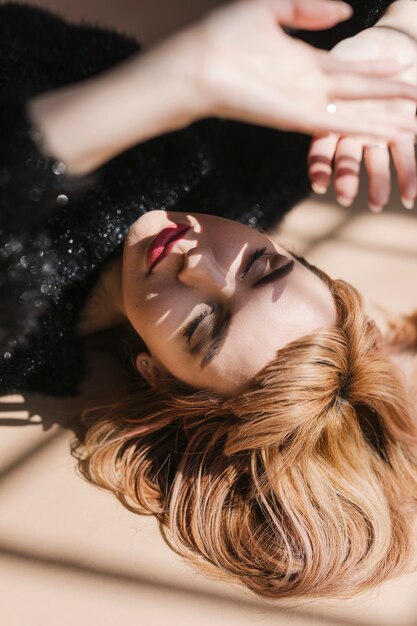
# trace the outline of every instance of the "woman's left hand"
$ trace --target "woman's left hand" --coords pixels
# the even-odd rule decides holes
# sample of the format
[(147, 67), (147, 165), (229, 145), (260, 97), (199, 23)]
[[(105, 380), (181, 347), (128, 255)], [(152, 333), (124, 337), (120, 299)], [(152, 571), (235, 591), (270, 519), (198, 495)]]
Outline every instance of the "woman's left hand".
[(336, 98), (340, 102), (368, 99), (411, 99), (414, 107), (416, 100), (416, 86), (391, 77), (405, 67), (400, 63), (373, 60), (346, 61), (291, 37), (284, 32), (282, 26), (314, 30), (328, 28), (348, 18), (351, 13), (349, 7), (336, 1), (320, 0), (240, 0), (217, 10), (191, 28), (189, 33), (192, 44), (187, 55), (198, 69), (193, 73), (201, 76), (198, 90), (201, 105), (195, 117), (218, 116), (280, 129), (311, 134), (319, 132), (335, 132), (361, 136), (365, 133), (377, 140), (394, 140), (402, 138), (405, 132), (416, 132), (416, 123), (407, 116), (381, 107), (378, 111), (356, 110), (346, 106), (330, 107)]
[[(339, 203), (345, 206), (351, 206), (358, 192), (361, 163), (363, 156), (369, 179), (368, 200), (370, 209), (375, 212), (381, 211), (388, 201), (391, 188), (390, 161), (390, 150), (397, 175), (401, 198), (404, 206), (409, 209), (413, 208), (417, 190), (416, 158), (413, 133), (405, 138), (387, 143), (376, 143), (369, 137), (357, 138), (346, 134), (322, 133), (315, 136), (312, 141), (309, 154), (309, 176), (315, 193), (325, 193), (334, 173), (334, 187)], [(375, 26), (341, 42), (331, 51), (331, 55), (345, 60), (380, 59), (399, 60), (410, 65), (396, 77), (417, 85), (417, 43), (406, 35), (391, 29)], [(403, 114), (414, 120), (416, 113), (416, 106), (412, 102), (399, 99), (383, 101), (338, 102), (336, 106), (361, 114)]]

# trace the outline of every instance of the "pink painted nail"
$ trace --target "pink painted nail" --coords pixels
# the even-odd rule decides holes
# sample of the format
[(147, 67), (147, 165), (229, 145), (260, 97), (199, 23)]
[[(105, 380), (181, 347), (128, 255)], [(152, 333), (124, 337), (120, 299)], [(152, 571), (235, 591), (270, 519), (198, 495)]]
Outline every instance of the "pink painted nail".
[(369, 207), (371, 211), (375, 213), (379, 213), (382, 211), (383, 207), (379, 205), (374, 205), (376, 204), (369, 203)]
[(401, 199), (402, 203), (406, 209), (411, 210), (414, 208), (415, 200), (410, 198), (402, 197)]
[(318, 183), (312, 183), (312, 188), (315, 193), (318, 194), (322, 195), (326, 193), (327, 191), (327, 187)]
[(337, 200), (339, 203), (340, 204), (345, 207), (349, 207), (351, 206), (353, 202), (353, 198), (349, 198), (345, 196), (337, 196)]

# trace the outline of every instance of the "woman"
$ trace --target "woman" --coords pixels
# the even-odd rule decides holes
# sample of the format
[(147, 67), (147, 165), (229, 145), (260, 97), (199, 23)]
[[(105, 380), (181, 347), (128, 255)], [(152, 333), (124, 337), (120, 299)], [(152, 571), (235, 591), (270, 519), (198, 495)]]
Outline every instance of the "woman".
[[(238, 254), (249, 244), (268, 244), (270, 258), (258, 257), (247, 278), (227, 290), (240, 267), (240, 253), (222, 285), (221, 265), (234, 250), (216, 249), (216, 262), (199, 247), (204, 262), (198, 271), (191, 265), (182, 266), (181, 246), (190, 245), (183, 239), (154, 269), (159, 272), (159, 287), (148, 294), (155, 314), (160, 296), (169, 296), (171, 308), (158, 318), (161, 335), (152, 334), (151, 353), (135, 349), (136, 367), (144, 376), (131, 375), (129, 393), (83, 413), (85, 435), (72, 447), (81, 473), (87, 480), (110, 491), (133, 513), (156, 515), (165, 543), (200, 570), (225, 581), (238, 582), (264, 598), (350, 597), (415, 568), (414, 527), (417, 502), (416, 413), (417, 388), (416, 381), (417, 315), (411, 315), (392, 322), (385, 336), (365, 313), (359, 292), (342, 280), (334, 280), (302, 259), (282, 250), (253, 229), (247, 238), (245, 227), (231, 222), (219, 224), (220, 218), (186, 215), (196, 228), (200, 222), (206, 239), (221, 227), (227, 242), (231, 229)], [(186, 336), (171, 337), (178, 305), (172, 282), (190, 292), (216, 288), (229, 305), (242, 306), (233, 319), (234, 327), (211, 362), (199, 364), (210, 349), (209, 309), (196, 331), (194, 321)], [(134, 323), (138, 309), (148, 298), (137, 289), (124, 300)], [(127, 288), (129, 284), (129, 260), (138, 268), (142, 241), (138, 238), (136, 254), (127, 257)], [(286, 269), (273, 283), (254, 286), (273, 273), (272, 266)], [(135, 235), (151, 224), (152, 211), (138, 221)], [(258, 305), (255, 311), (245, 303), (251, 290)], [(281, 347), (293, 330), (298, 338)], [(203, 343), (204, 356), (192, 354)], [(191, 303), (179, 293), (184, 309)], [(204, 300), (202, 316), (212, 301)]]
[[(87, 430), (83, 443), (74, 449), (80, 460), (80, 468), (90, 480), (113, 491), (131, 510), (155, 513), (171, 547), (200, 564), (198, 555), (229, 579), (239, 580), (261, 595), (278, 596), (351, 594), (405, 570), (410, 558), (410, 530), (407, 524), (415, 503), (415, 461), (412, 449), (416, 437), (406, 387), (375, 326), (365, 317), (358, 293), (341, 281), (332, 281), (305, 261), (273, 244), (265, 235), (242, 225), (201, 214), (149, 211), (132, 224), (125, 242), (123, 256), (111, 259), (100, 285), (81, 312), (80, 334), (129, 320), (148, 348), (137, 356), (136, 365), (144, 380), (137, 378), (131, 394), (112, 406), (85, 415)], [(70, 257), (76, 249), (87, 266), (86, 239), (72, 239), (68, 209), (50, 218), (44, 249), (36, 248), (46, 265), (55, 261), (47, 240), (59, 225), (67, 250), (65, 268), (62, 258), (58, 277), (45, 267), (42, 293), (79, 311), (88, 291), (71, 303), (80, 275)], [(105, 144), (92, 154), (69, 134), (67, 144), (56, 128), (69, 129), (65, 97), (58, 93), (57, 117), (48, 115), (44, 130), (44, 149), (61, 158), (58, 146), (70, 146), (65, 158), (53, 162), (53, 174), (59, 179), (65, 161), (72, 172), (86, 173), (111, 156)], [(382, 124), (357, 126), (348, 115), (343, 119), (353, 132), (381, 134), (390, 141), (408, 140), (413, 127), (402, 118), (393, 125)], [(45, 367), (31, 361), (22, 386), (45, 384)], [(313, 116), (321, 130), (343, 131), (339, 119)], [(110, 229), (110, 217), (90, 237), (105, 249)], [(44, 110), (50, 112), (51, 99), (39, 98), (32, 109), (33, 118), (39, 121)], [(50, 359), (50, 387), (64, 388), (55, 359)], [(411, 316), (402, 326), (410, 349), (416, 335)], [(16, 376), (19, 352), (11, 348), (6, 359)], [(76, 216), (82, 222), (91, 199), (86, 191)], [(381, 94), (382, 84), (369, 82), (371, 95)], [(62, 277), (75, 279), (63, 296)], [(57, 320), (47, 311), (39, 324)], [(89, 278), (91, 287), (96, 260), (92, 257)], [(67, 194), (61, 193), (59, 203), (69, 207)], [(100, 306), (100, 289), (106, 296), (106, 309)], [(204, 350), (203, 361), (197, 364), (196, 350)], [(274, 324), (274, 346), (270, 344), (270, 325)], [(62, 329), (51, 328), (53, 341)], [(88, 114), (81, 99), (80, 115)], [(33, 343), (26, 352), (34, 359)], [(69, 308), (69, 328), (75, 324)], [(295, 128), (291, 110), (289, 128)], [(32, 336), (20, 338), (30, 343)]]
[[(189, 124), (200, 116), (221, 115), (287, 129), (366, 133), (398, 143), (402, 136), (409, 142), (415, 127), (414, 115), (392, 112), (344, 111), (338, 101), (336, 113), (326, 111), (332, 97), (415, 96), (415, 85), (391, 82), (374, 75), (398, 72), (399, 64), (341, 62), (289, 38), (278, 27), (277, 20), (295, 27), (323, 28), (346, 18), (351, 13), (337, 3), (298, 3), (299, 11), (291, 15), (292, 1), (235, 3), (220, 10), (144, 54), (136, 55), (138, 43), (104, 30), (69, 25), (43, 11), (19, 5), (2, 4), (1, 37), (4, 47), (0, 161), (1, 222), (0, 321), (3, 362), (0, 373), (1, 390), (28, 390), (62, 395), (75, 394), (85, 370), (77, 324), (80, 311), (84, 308), (105, 264), (117, 253), (131, 225), (144, 212), (152, 208), (168, 208), (217, 214), (266, 229), (309, 189), (305, 166), (308, 141), (303, 135), (283, 136), (273, 129), (217, 117)], [(350, 26), (352, 32), (376, 18), (358, 3), (359, 17)], [(403, 49), (408, 38), (398, 34), (394, 47)], [(275, 58), (286, 58), (286, 63), (278, 73)], [(126, 151), (135, 141), (143, 143)], [(62, 370), (55, 361), (59, 353)], [(39, 130), (45, 137), (40, 145)], [(379, 12), (387, 5), (381, 1)]]

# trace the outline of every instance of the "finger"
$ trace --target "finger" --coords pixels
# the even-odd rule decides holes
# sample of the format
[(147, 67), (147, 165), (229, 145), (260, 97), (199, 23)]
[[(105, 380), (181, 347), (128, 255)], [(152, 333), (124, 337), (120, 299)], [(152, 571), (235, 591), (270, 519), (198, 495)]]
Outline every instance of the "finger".
[[(376, 133), (371, 129), (384, 126), (391, 127), (395, 127), (399, 132), (404, 134), (403, 139), (408, 136), (417, 132), (417, 121), (415, 117), (403, 112), (390, 111), (382, 109), (375, 111), (372, 106), (368, 107), (363, 107), (361, 111), (356, 114), (356, 119), (352, 114), (351, 107), (351, 103), (341, 100), (336, 104), (332, 102), (327, 105), (326, 110), (329, 123), (338, 123), (342, 119), (351, 120), (354, 125), (355, 121), (363, 127), (368, 124), (373, 137)], [(363, 133), (365, 136), (370, 133), (366, 130)]]
[(364, 99), (375, 99), (400, 98), (417, 102), (417, 86), (411, 84), (403, 81), (393, 80), (388, 80), (376, 77), (364, 77), (344, 74), (346, 75), (331, 75), (330, 92), (332, 98), (353, 99), (357, 100)]
[(334, 25), (351, 17), (353, 12), (351, 7), (346, 3), (339, 0), (300, 0), (268, 0), (268, 3), (272, 8), (279, 23), (286, 26), (309, 29), (310, 30), (319, 30), (329, 28)]
[(339, 203), (343, 206), (349, 207), (353, 202), (358, 192), (359, 186), (359, 177), (363, 151), (361, 140), (350, 137), (345, 137), (340, 140), (337, 146), (335, 157), (334, 170), (334, 186), (336, 195)]
[[(377, 142), (387, 142), (391, 143), (408, 138), (411, 132), (414, 135), (417, 131), (417, 126), (415, 120), (409, 117), (396, 114), (378, 114), (364, 113), (359, 116), (340, 112), (338, 110), (333, 114), (325, 113), (313, 113), (303, 110), (303, 128), (301, 132), (309, 132), (305, 129), (309, 128), (312, 135), (319, 133), (334, 133), (346, 135), (348, 134), (361, 137), (366, 136)], [(299, 123), (298, 119), (300, 114), (296, 111), (293, 111), (295, 118), (294, 130), (297, 130)]]
[(380, 212), (387, 203), (389, 199), (391, 183), (390, 178), (390, 160), (388, 147), (382, 143), (379, 147), (370, 143), (364, 150), (364, 159), (369, 181), (368, 186), (368, 196), (369, 208), (374, 212)]
[(350, 60), (338, 58), (326, 51), (320, 50), (315, 50), (315, 55), (319, 58), (319, 62), (322, 69), (329, 73), (350, 73), (358, 75), (385, 76), (391, 76), (404, 71), (413, 64), (409, 62), (402, 62), (390, 59), (368, 60)]
[(322, 194), (326, 193), (331, 181), (332, 173), (332, 165), (334, 156), (339, 138), (339, 135), (330, 133), (331, 134), (316, 135), (311, 142), (308, 158), (308, 172), (312, 188), (315, 193)]
[(417, 173), (415, 147), (412, 137), (411, 139), (400, 141), (392, 145), (391, 150), (394, 164), (397, 174), (400, 193), (403, 205), (408, 209), (413, 208), (417, 194)]

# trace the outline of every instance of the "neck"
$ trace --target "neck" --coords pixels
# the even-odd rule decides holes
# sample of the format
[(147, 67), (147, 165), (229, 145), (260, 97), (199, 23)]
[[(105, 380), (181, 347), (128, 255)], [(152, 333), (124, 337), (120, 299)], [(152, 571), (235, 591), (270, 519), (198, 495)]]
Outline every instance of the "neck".
[(83, 336), (114, 326), (116, 326), (126, 321), (126, 315), (124, 311), (122, 295), (122, 266), (123, 256), (121, 252), (105, 266), (80, 315), (78, 326), (78, 333)]

